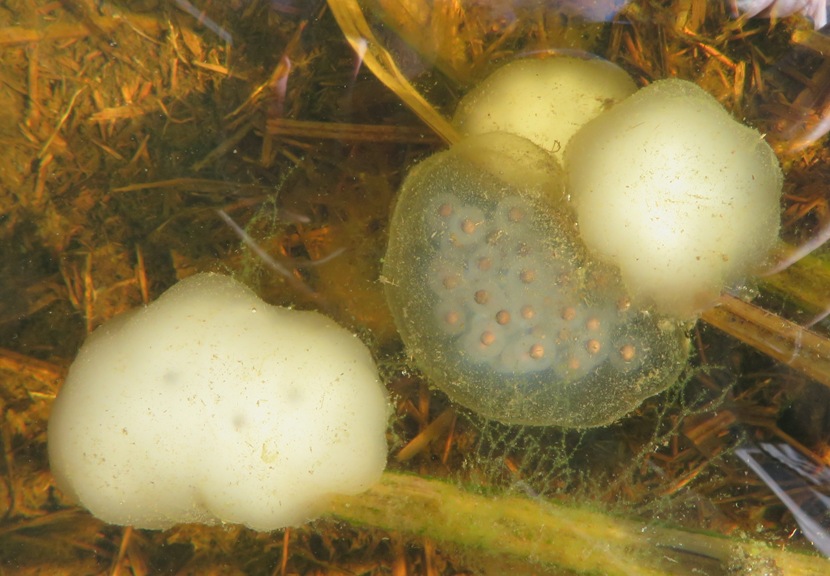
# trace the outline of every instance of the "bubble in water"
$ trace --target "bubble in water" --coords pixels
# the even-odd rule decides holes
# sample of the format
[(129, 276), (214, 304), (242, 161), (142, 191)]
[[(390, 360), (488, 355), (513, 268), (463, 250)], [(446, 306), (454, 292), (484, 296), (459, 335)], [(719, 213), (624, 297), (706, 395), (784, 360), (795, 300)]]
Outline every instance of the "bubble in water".
[[(458, 402), (490, 418), (509, 423), (586, 427), (610, 423), (634, 409), (643, 399), (662, 390), (675, 381), (686, 362), (689, 348), (683, 325), (632, 307), (615, 268), (587, 259), (562, 193), (562, 174), (555, 159), (528, 141), (515, 136), (496, 133), (467, 139), (417, 165), (402, 186), (390, 229), (390, 241), (384, 264), (387, 298), (408, 351), (428, 379)], [(500, 169), (505, 165), (526, 167), (526, 172)]]

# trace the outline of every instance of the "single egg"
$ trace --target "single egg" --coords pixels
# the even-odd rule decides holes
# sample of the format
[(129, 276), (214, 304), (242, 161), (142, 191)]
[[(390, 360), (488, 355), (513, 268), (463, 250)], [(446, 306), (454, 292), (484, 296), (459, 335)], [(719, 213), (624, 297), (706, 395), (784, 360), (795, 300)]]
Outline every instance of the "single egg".
[(616, 103), (634, 93), (637, 87), (629, 75), (616, 65), (592, 55), (564, 55), (560, 54), (541, 59), (530, 58), (513, 61), (499, 68), (479, 84), (462, 99), (454, 116), (453, 123), (464, 136), (499, 131), (512, 133), (528, 139), (552, 153), (561, 160), (563, 151), (571, 137), (587, 122)]
[(724, 288), (734, 284), (764, 262), (778, 237), (783, 176), (777, 158), (760, 133), (735, 121), (713, 97), (691, 82), (671, 79), (655, 82), (586, 124), (573, 138), (565, 153), (567, 189), (577, 214), (581, 238), (592, 253), (600, 259), (618, 266), (627, 289), (639, 305), (654, 305), (661, 312), (688, 319), (711, 304)]
[(413, 168), (401, 188), (390, 224), (390, 238), (383, 269), (386, 295), (397, 326), (411, 358), (430, 380), (456, 401), (485, 416), (505, 423), (581, 427), (605, 425), (630, 412), (646, 398), (674, 383), (686, 362), (689, 344), (681, 324), (630, 306), (615, 267), (587, 260), (562, 191), (563, 176), (555, 158), (529, 141), (504, 132), (467, 138), (447, 151), (438, 153)]

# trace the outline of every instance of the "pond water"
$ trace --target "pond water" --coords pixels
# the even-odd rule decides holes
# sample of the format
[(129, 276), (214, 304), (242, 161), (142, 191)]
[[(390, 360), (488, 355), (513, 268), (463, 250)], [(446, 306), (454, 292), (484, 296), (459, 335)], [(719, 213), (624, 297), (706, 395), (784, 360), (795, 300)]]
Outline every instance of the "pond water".
[[(830, 519), (826, 505), (830, 460), (830, 262), (822, 243), (830, 236), (830, 154), (824, 137), (830, 126), (830, 43), (824, 2), (497, 1), (277, 0), (90, 2), (83, 0), (11, 0), (0, 6), (0, 398), (2, 425), (0, 563), (6, 573), (406, 574), (821, 574), (830, 573)], [(411, 342), (412, 322), (403, 327), (384, 263), (398, 191), (413, 166), (461, 140), (452, 119), (459, 101), (496, 68), (521, 58), (571, 57), (599, 56), (625, 71), (638, 89), (668, 77), (694, 82), (773, 148), (784, 174), (779, 243), (766, 260), (691, 317), (675, 318), (635, 301), (631, 320), (621, 319), (630, 304), (613, 261), (597, 264), (580, 241), (569, 198), (528, 197), (533, 205), (553, 205), (564, 232), (540, 218), (523, 227), (502, 180), (463, 181), (464, 209), (494, 220), (479, 237), (474, 216), (456, 224), (485, 251), (499, 246), (497, 239), (521, 238), (519, 253), (493, 249), (500, 260), (537, 254), (530, 238), (566, 236), (567, 254), (539, 251), (538, 278), (522, 267), (517, 286), (480, 273), (469, 307), (511, 288), (542, 306), (548, 332), (518, 331), (493, 355), (489, 334), (523, 315), (521, 305), (502, 303), (475, 330), (450, 326), (427, 355)], [(366, 495), (331, 503), (330, 514), (309, 524), (264, 534), (239, 526), (180, 525), (161, 532), (106, 525), (76, 506), (53, 483), (46, 450), (49, 410), (86, 335), (120, 313), (148, 304), (179, 280), (199, 272), (222, 272), (242, 281), (269, 303), (322, 312), (353, 332), (370, 348), (390, 397), (389, 460), (384, 480)], [(637, 389), (620, 413), (590, 421), (567, 414), (548, 427), (523, 417), (490, 420), (517, 400), (496, 393), (484, 399), (452, 396), (459, 377), (497, 386), (544, 357), (545, 342), (567, 342), (569, 353), (530, 370), (567, 387), (602, 370), (636, 370), (640, 331), (668, 336), (653, 348), (670, 350), (669, 380), (647, 393)], [(446, 264), (465, 267), (474, 250), (450, 232), (452, 211), (426, 202), (443, 219), (398, 263), (396, 273), (421, 274)], [(561, 328), (571, 313), (527, 285), (539, 279), (604, 295), (578, 301), (587, 336)], [(430, 311), (455, 272), (440, 269), (443, 280), (406, 276), (424, 297), (411, 308)], [(494, 169), (511, 181), (535, 172), (513, 160)], [(453, 351), (469, 331), (471, 356), (484, 358), (472, 368)], [(424, 216), (414, 211), (397, 217), (418, 232)], [(450, 297), (433, 317), (456, 322)], [(454, 384), (439, 385), (449, 371)]]

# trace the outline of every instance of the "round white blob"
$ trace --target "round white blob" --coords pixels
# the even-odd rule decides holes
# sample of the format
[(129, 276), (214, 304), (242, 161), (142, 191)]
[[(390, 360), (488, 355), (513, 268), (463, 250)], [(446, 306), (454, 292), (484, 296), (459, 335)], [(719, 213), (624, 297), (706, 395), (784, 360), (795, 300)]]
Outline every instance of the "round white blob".
[(59, 486), (104, 522), (161, 530), (179, 522), (241, 523), (258, 530), (271, 530), (311, 520), (327, 495), (360, 493), (378, 480), (386, 462), (387, 399), (369, 352), (359, 339), (319, 313), (295, 311), (268, 305), (244, 286), (224, 275), (199, 274), (178, 283), (151, 305), (110, 322), (95, 331), (81, 349), (54, 404), (48, 430), (50, 466)]
[(612, 63), (600, 59), (558, 55), (543, 59), (523, 59), (512, 62), (498, 69), (486, 78), (462, 99), (452, 122), (464, 136), (500, 131), (507, 132), (524, 137), (552, 153), (561, 160), (563, 151), (570, 139), (580, 127), (610, 106), (634, 93), (637, 86), (626, 72)]
[(606, 260), (618, 266), (632, 298), (656, 304), (658, 310), (679, 317), (689, 317), (710, 304), (724, 288), (736, 282), (765, 260), (779, 233), (782, 174), (776, 156), (758, 132), (735, 121), (713, 97), (691, 82), (673, 79), (655, 82), (587, 124), (572, 140), (565, 155), (568, 190), (577, 212), (581, 237), (587, 247)]

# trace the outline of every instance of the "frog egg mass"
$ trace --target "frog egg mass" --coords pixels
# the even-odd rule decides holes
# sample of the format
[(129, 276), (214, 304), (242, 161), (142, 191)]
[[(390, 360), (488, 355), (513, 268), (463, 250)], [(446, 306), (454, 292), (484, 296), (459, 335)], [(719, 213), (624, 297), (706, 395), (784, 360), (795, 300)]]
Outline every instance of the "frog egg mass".
[(621, 69), (601, 60), (557, 56), (541, 60), (518, 60), (499, 69), (461, 100), (453, 122), (466, 139), (416, 166), (402, 185), (390, 226), (390, 239), (383, 270), (387, 298), (407, 351), (426, 376), (453, 399), (487, 417), (507, 423), (583, 427), (610, 424), (677, 380), (690, 352), (686, 332), (701, 310), (763, 263), (778, 237), (782, 175), (776, 156), (758, 132), (736, 122), (718, 102), (693, 83), (675, 79), (658, 81), (636, 92), (632, 81)]
[(378, 480), (386, 463), (387, 400), (370, 353), (356, 337), (319, 313), (291, 310), (266, 304), (247, 288), (226, 276), (200, 273), (178, 283), (154, 303), (98, 327), (82, 347), (53, 406), (48, 429), (48, 447), (51, 469), (61, 490), (106, 522), (152, 529), (166, 528), (179, 522), (240, 523), (259, 530), (272, 530), (313, 519), (326, 495), (361, 493)]
[(585, 125), (573, 138), (565, 153), (568, 190), (576, 211), (581, 238), (595, 257), (617, 265), (632, 299), (672, 315), (690, 318), (713, 303), (722, 290), (737, 282), (763, 263), (778, 237), (783, 176), (774, 152), (758, 132), (739, 123), (712, 97), (692, 82), (671, 79), (654, 82)]
[[(563, 194), (562, 173), (554, 157), (521, 137), (495, 133), (469, 138), (415, 166), (402, 186), (390, 227), (390, 239), (383, 270), (388, 301), (407, 349), (424, 373), (455, 400), (488, 417), (508, 423), (584, 427), (611, 423), (674, 381), (685, 364), (689, 347), (682, 325), (668, 318), (649, 314), (632, 306), (615, 268), (587, 260)], [(502, 164), (491, 161), (500, 156)]]
[(459, 104), (452, 122), (463, 135), (482, 134), (497, 131), (509, 132), (526, 138), (560, 158), (568, 142), (581, 126), (610, 106), (634, 93), (637, 87), (629, 75), (618, 66), (594, 56), (586, 54), (582, 56), (558, 55), (542, 59), (529, 58), (517, 60), (500, 67), (466, 95)]

